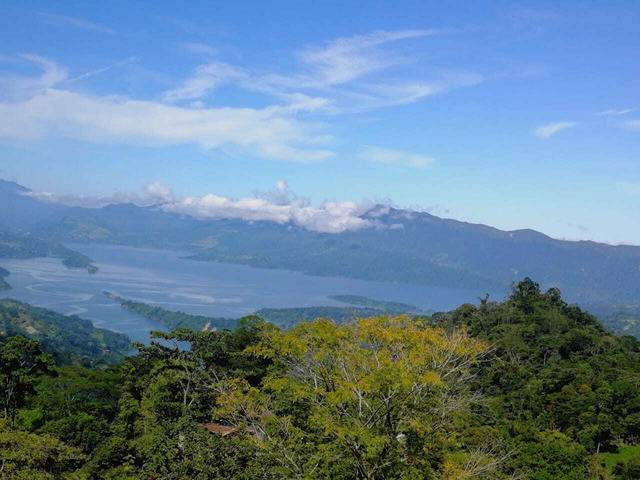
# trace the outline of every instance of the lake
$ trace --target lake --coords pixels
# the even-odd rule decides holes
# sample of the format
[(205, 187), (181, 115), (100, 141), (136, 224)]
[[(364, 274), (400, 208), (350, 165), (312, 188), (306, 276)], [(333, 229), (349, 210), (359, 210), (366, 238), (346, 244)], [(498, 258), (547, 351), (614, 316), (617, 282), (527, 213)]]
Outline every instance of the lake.
[(67, 269), (58, 259), (42, 258), (24, 260), (0, 259), (0, 264), (12, 273), (7, 279), (14, 289), (0, 294), (65, 314), (74, 314), (90, 320), (98, 327), (124, 333), (134, 340), (149, 342), (149, 330), (163, 330), (162, 325), (126, 311), (103, 295), (104, 290), (110, 291), (123, 297), (173, 310), (180, 310), (188, 313), (222, 317), (241, 317), (262, 308), (317, 306), (343, 306), (339, 302), (329, 299), (329, 295), (346, 294), (361, 295), (380, 300), (403, 302), (426, 309), (447, 310), (466, 302), (475, 302), (484, 292), (395, 283), (376, 282), (344, 278), (312, 276), (290, 271), (254, 268), (240, 265), (198, 261), (180, 258), (187, 254), (179, 252), (118, 246), (94, 245), (68, 245), (94, 259), (99, 271), (92, 275), (83, 270)]

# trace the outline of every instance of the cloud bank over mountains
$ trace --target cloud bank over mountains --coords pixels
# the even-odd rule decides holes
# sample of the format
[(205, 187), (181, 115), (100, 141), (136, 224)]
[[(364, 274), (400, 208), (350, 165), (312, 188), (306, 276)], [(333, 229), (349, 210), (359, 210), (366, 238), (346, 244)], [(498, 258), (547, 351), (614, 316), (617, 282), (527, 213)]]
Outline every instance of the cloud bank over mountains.
[(25, 195), (44, 201), (88, 208), (98, 208), (112, 204), (131, 203), (141, 206), (154, 206), (168, 212), (188, 215), (201, 219), (239, 219), (249, 221), (270, 221), (282, 224), (291, 224), (313, 231), (325, 233), (340, 233), (378, 226), (378, 222), (362, 216), (373, 208), (372, 202), (350, 202), (326, 201), (318, 206), (313, 206), (307, 198), (297, 196), (289, 191), (287, 183), (280, 180), (272, 190), (265, 192), (256, 192), (254, 196), (236, 199), (211, 193), (200, 196), (178, 197), (168, 185), (156, 182), (147, 184), (142, 193), (119, 193), (109, 196), (89, 196), (59, 195), (43, 192), (26, 192)]

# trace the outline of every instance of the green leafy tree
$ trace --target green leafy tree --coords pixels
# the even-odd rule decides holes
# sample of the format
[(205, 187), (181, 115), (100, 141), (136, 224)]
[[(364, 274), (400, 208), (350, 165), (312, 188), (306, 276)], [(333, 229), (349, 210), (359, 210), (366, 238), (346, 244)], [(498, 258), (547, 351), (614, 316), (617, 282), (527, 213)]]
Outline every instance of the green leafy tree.
[(12, 429), (4, 422), (0, 421), (0, 478), (8, 480), (44, 480), (71, 479), (74, 471), (86, 460), (80, 451), (66, 445), (51, 435), (37, 435)]
[(50, 356), (42, 351), (39, 342), (14, 335), (0, 345), (0, 383), (2, 387), (2, 394), (1, 401), (5, 420), (13, 417), (18, 408), (23, 406), (29, 394), (33, 393), (35, 380), (39, 375), (50, 373), (54, 362)]

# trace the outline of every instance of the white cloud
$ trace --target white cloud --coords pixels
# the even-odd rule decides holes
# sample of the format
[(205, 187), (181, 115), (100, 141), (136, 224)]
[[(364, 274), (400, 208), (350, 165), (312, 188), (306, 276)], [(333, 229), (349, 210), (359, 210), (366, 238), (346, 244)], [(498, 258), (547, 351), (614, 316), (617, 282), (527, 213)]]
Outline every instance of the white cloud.
[(534, 130), (534, 134), (538, 137), (542, 139), (547, 139), (556, 134), (564, 130), (575, 127), (578, 124), (575, 122), (564, 121), (566, 122), (559, 122), (547, 124), (537, 128)]
[(416, 168), (425, 168), (434, 162), (434, 158), (427, 156), (413, 153), (401, 150), (390, 149), (373, 146), (366, 146), (358, 154), (359, 158), (370, 162)]
[(302, 80), (310, 86), (323, 87), (347, 83), (375, 71), (384, 69), (400, 62), (400, 57), (380, 50), (377, 47), (393, 42), (438, 34), (436, 30), (402, 30), (400, 31), (378, 31), (363, 35), (335, 39), (319, 47), (309, 47), (299, 52), (299, 58), (314, 70), (309, 77), (297, 77), (298, 81)]
[[(404, 63), (408, 59), (395, 49), (384, 48), (387, 44), (434, 35), (441, 32), (434, 30), (404, 30), (400, 31), (379, 31), (368, 34), (335, 39), (319, 46), (310, 46), (299, 51), (297, 57), (301, 63), (302, 72), (287, 74), (257, 72), (220, 62), (212, 62), (198, 66), (192, 75), (184, 81), (182, 85), (165, 93), (164, 99), (168, 101), (192, 100), (201, 98), (214, 89), (231, 82), (238, 87), (277, 97), (291, 105), (291, 109), (309, 111), (324, 110), (336, 112), (354, 109), (341, 107), (336, 103), (355, 104), (364, 108), (371, 108), (415, 102), (427, 96), (443, 92), (453, 87), (467, 86), (478, 83), (482, 80), (479, 76), (457, 76), (430, 81), (371, 83), (367, 85), (352, 84), (367, 75)], [(324, 95), (319, 97), (315, 92), (322, 91)]]
[(45, 22), (52, 25), (61, 26), (65, 26), (103, 33), (111, 34), (115, 33), (111, 28), (80, 18), (48, 13), (37, 13), (37, 15), (44, 19)]
[(110, 195), (92, 195), (56, 194), (48, 192), (42, 192), (28, 191), (23, 193), (23, 195), (47, 202), (87, 208), (100, 208), (111, 204), (133, 203), (140, 206), (147, 206), (160, 204), (175, 201), (176, 197), (171, 187), (165, 184), (158, 182), (150, 182), (144, 186), (142, 194), (127, 192), (116, 192)]
[(20, 100), (31, 97), (57, 85), (64, 81), (68, 78), (68, 70), (55, 62), (34, 54), (22, 54), (17, 57), (10, 57), (6, 60), (14, 62), (27, 62), (39, 68), (43, 72), (39, 75), (33, 76), (11, 75), (0, 77), (0, 99), (12, 101)]
[(165, 101), (172, 102), (187, 100), (199, 99), (214, 89), (224, 84), (239, 80), (246, 77), (245, 73), (239, 69), (223, 62), (211, 62), (197, 67), (192, 76), (187, 79), (179, 86), (164, 93), (163, 97)]
[(282, 198), (276, 200), (265, 198), (254, 197), (235, 199), (213, 194), (208, 194), (200, 197), (186, 197), (172, 203), (163, 205), (163, 209), (170, 212), (187, 214), (197, 218), (206, 219), (238, 218), (249, 221), (270, 221), (282, 224), (290, 223), (314, 231), (326, 233), (337, 233), (349, 230), (355, 230), (375, 226), (374, 221), (360, 218), (371, 206), (349, 202), (326, 202), (318, 207), (311, 206), (306, 200), (298, 200), (283, 202)]
[(327, 233), (336, 233), (378, 226), (376, 220), (361, 218), (372, 206), (366, 203), (326, 201), (319, 206), (312, 206), (310, 200), (291, 194), (285, 181), (281, 180), (276, 183), (275, 189), (265, 192), (257, 192), (251, 197), (236, 199), (210, 193), (205, 195), (180, 197), (176, 196), (171, 187), (158, 182), (150, 183), (145, 186), (142, 194), (118, 192), (112, 195), (99, 196), (58, 195), (42, 192), (28, 192), (26, 195), (45, 201), (89, 208), (95, 208), (116, 203), (134, 203), (141, 206), (155, 205), (168, 212), (184, 214), (201, 219), (240, 219), (248, 221), (270, 221), (282, 224), (292, 224), (313, 231)]
[(599, 112), (598, 115), (603, 116), (619, 116), (634, 112), (635, 110), (636, 109), (628, 108), (624, 108), (620, 109), (611, 109)]
[(442, 94), (454, 88), (467, 87), (477, 85), (483, 81), (483, 76), (476, 74), (459, 74), (457, 75), (450, 75), (445, 79), (428, 82), (407, 82), (392, 84), (381, 83), (375, 84), (366, 84), (362, 85), (362, 91), (356, 96), (359, 96), (357, 103), (363, 108), (369, 109), (386, 107), (413, 103), (421, 100), (427, 97)]
[(49, 89), (25, 101), (0, 103), (0, 118), (12, 118), (11, 122), (0, 122), (0, 137), (27, 140), (51, 137), (66, 138), (95, 142), (133, 144), (151, 146), (161, 146), (183, 144), (198, 144), (204, 148), (239, 147), (251, 153), (271, 158), (305, 162), (322, 160), (331, 156), (332, 152), (328, 150), (304, 147), (316, 140), (311, 126), (285, 115), (272, 108), (257, 109), (245, 108), (184, 108), (151, 101), (143, 101), (114, 96), (102, 97), (87, 95), (64, 90)]
[(176, 197), (172, 188), (168, 185), (164, 184), (160, 182), (152, 182), (145, 185), (144, 190), (144, 197), (149, 199), (155, 203), (162, 203), (173, 202)]
[[(42, 68), (42, 74), (29, 77), (0, 77), (0, 115), (13, 121), (0, 123), (0, 139), (27, 140), (50, 138), (66, 138), (90, 142), (156, 146), (195, 144), (207, 149), (224, 148), (231, 153), (238, 148), (240, 153), (290, 161), (315, 162), (333, 156), (333, 151), (322, 147), (332, 141), (332, 136), (324, 131), (325, 125), (308, 121), (308, 115), (350, 113), (388, 106), (406, 104), (459, 87), (474, 85), (483, 80), (479, 75), (462, 73), (437, 75), (432, 79), (399, 79), (396, 75), (372, 78), (373, 73), (406, 63), (409, 57), (390, 44), (439, 34), (434, 30), (376, 31), (378, 32), (333, 40), (321, 45), (304, 48), (299, 52), (300, 72), (285, 76), (253, 71), (219, 61), (211, 61), (196, 67), (190, 76), (155, 100), (109, 95), (94, 95), (72, 89), (75, 83), (136, 59), (130, 59), (70, 78), (66, 68), (50, 60), (32, 54), (22, 57)], [(267, 95), (275, 100), (263, 108), (209, 107), (207, 96), (218, 87), (228, 84)], [(187, 48), (209, 54), (214, 52), (199, 44)], [(367, 84), (359, 81), (367, 75)], [(414, 164), (425, 159), (413, 159)]]
[[(42, 68), (43, 74), (32, 77), (0, 77), (0, 86), (5, 86), (4, 93), (7, 97), (0, 100), (0, 116), (11, 121), (0, 122), (0, 138), (15, 140), (29, 140), (47, 138), (66, 138), (101, 143), (113, 143), (158, 146), (185, 144), (197, 144), (206, 149), (221, 148), (240, 148), (243, 152), (269, 158), (291, 161), (312, 162), (323, 160), (333, 155), (332, 151), (317, 147), (332, 139), (319, 131), (319, 126), (294, 118), (296, 111), (319, 108), (324, 104), (323, 100), (302, 95), (292, 96), (288, 105), (275, 105), (263, 108), (214, 108), (177, 106), (156, 101), (132, 99), (120, 96), (96, 96), (60, 88), (59, 84), (68, 79), (67, 70), (56, 63), (35, 55), (22, 55), (24, 59)], [(174, 99), (195, 97), (225, 76), (238, 74), (235, 70), (222, 64), (209, 64), (210, 68), (202, 70), (202, 83), (192, 82), (169, 96)], [(83, 79), (82, 75), (71, 80)]]
[[(429, 96), (443, 93), (451, 89), (475, 85), (483, 81), (483, 76), (471, 73), (432, 73), (430, 79), (418, 78), (413, 80), (405, 74), (401, 81), (392, 67), (398, 67), (414, 64), (418, 60), (414, 52), (407, 52), (390, 44), (445, 33), (437, 30), (403, 30), (399, 31), (379, 31), (367, 34), (335, 39), (320, 45), (309, 46), (300, 50), (297, 55), (300, 65), (297, 71), (287, 74), (272, 72), (258, 72), (228, 64), (214, 63), (200, 65), (193, 74), (179, 87), (165, 94), (165, 99), (171, 101), (200, 98), (219, 86), (230, 83), (242, 89), (259, 92), (287, 102), (286, 108), (299, 111), (322, 111), (328, 113), (344, 113), (376, 108), (413, 103)], [(366, 77), (367, 83), (361, 83)]]

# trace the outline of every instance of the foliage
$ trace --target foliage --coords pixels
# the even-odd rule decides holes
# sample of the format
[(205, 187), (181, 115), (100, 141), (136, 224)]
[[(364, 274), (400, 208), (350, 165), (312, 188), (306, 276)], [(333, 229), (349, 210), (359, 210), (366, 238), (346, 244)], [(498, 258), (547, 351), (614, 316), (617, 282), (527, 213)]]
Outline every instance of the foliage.
[(359, 318), (365, 318), (385, 314), (380, 310), (372, 308), (346, 307), (324, 307), (263, 308), (254, 313), (266, 321), (274, 324), (281, 328), (286, 329), (291, 328), (301, 321), (311, 321), (318, 318), (324, 318), (331, 319), (338, 323), (350, 322)]
[(464, 456), (455, 456), (456, 416), (465, 414), (470, 400), (466, 387), (469, 377), (469, 370), (485, 347), (483, 343), (471, 339), (462, 331), (445, 332), (405, 317), (375, 317), (340, 326), (326, 319), (301, 324), (286, 332), (271, 328), (251, 351), (274, 362), (275, 370), (264, 380), (262, 390), (234, 380), (229, 383), (219, 401), (218, 415), (235, 425), (258, 432), (258, 445), (278, 466), (277, 472), (284, 478), (337, 478), (352, 479), (445, 477), (455, 470), (460, 475), (471, 475)]
[(73, 316), (68, 316), (13, 300), (0, 300), (0, 336), (6, 336), (19, 335), (40, 341), (44, 350), (48, 351), (63, 363), (75, 362), (94, 363), (108, 362), (112, 363), (121, 360), (130, 350), (130, 341), (125, 335), (94, 327), (90, 321)]
[[(160, 307), (124, 298), (110, 292), (104, 292), (105, 296), (119, 303), (122, 308), (164, 325), (172, 330), (182, 328), (194, 330), (213, 330), (223, 328), (234, 329), (237, 323), (237, 319), (204, 316), (189, 314), (179, 311), (168, 310)], [(264, 308), (256, 311), (255, 315), (282, 328), (290, 328), (301, 321), (309, 321), (319, 318), (329, 318), (339, 323), (343, 323), (357, 319), (375, 316), (384, 314), (384, 310), (380, 308), (364, 307), (291, 307), (287, 308)], [(397, 308), (400, 304), (392, 303), (390, 307)], [(386, 302), (379, 302), (377, 307), (382, 307)], [(361, 299), (366, 297), (356, 297)]]
[(111, 292), (104, 292), (105, 296), (119, 303), (122, 308), (164, 325), (172, 330), (181, 328), (185, 328), (193, 330), (214, 330), (220, 328), (233, 328), (237, 321), (235, 319), (207, 317), (207, 316), (189, 314), (179, 311), (171, 311), (155, 306), (123, 298)]
[(23, 406), (28, 395), (32, 392), (35, 381), (39, 375), (48, 374), (53, 363), (51, 357), (42, 351), (38, 342), (20, 337), (11, 337), (0, 344), (0, 383), (2, 387), (2, 396), (0, 396), (0, 405), (3, 411), (5, 420), (13, 418), (17, 409)]
[(29, 403), (29, 408), (21, 411), (16, 420), (25, 430), (51, 434), (68, 444), (89, 453), (110, 433), (110, 425), (116, 416), (118, 403), (120, 397), (122, 378), (121, 368), (115, 367), (98, 370), (85, 368), (77, 365), (56, 368), (55, 376), (42, 376), (35, 385), (34, 391)]
[(363, 296), (357, 295), (333, 295), (328, 298), (344, 303), (359, 306), (373, 308), (381, 311), (384, 313), (389, 313), (402, 314), (412, 312), (420, 312), (420, 308), (413, 305), (398, 302), (378, 300)]
[[(617, 478), (625, 479), (640, 478), (640, 445), (623, 445), (618, 446), (617, 451), (613, 452), (602, 453), (597, 456), (598, 461), (606, 468), (609, 473), (617, 475)], [(636, 477), (629, 476), (634, 473)]]
[[(544, 447), (557, 450), (555, 464), (560, 465), (559, 458), (573, 459), (574, 471), (579, 471), (579, 464), (588, 465), (587, 455), (605, 451), (614, 451), (618, 442), (636, 443), (640, 437), (640, 342), (632, 337), (618, 337), (605, 330), (596, 318), (574, 306), (565, 303), (556, 288), (542, 293), (537, 284), (527, 279), (514, 287), (512, 296), (504, 303), (481, 302), (480, 306), (464, 305), (453, 312), (435, 316), (432, 321), (451, 326), (465, 325), (473, 336), (493, 344), (493, 353), (478, 369), (474, 388), (482, 390), (489, 398), (482, 412), (514, 439), (520, 452), (516, 462), (535, 462), (541, 459), (539, 432), (561, 432), (554, 442), (543, 441)], [(575, 478), (570, 475), (547, 469), (541, 465), (541, 469), (555, 472), (539, 478)]]
[[(505, 302), (483, 301), (429, 317), (379, 316), (341, 323), (323, 319), (300, 323), (287, 331), (253, 316), (240, 320), (234, 330), (200, 331), (184, 328), (153, 335), (153, 342), (115, 366), (54, 365), (36, 341), (18, 337), (4, 339), (0, 353), (7, 419), (0, 427), (0, 467), (7, 478), (131, 479), (324, 479), (535, 480), (625, 480), (638, 478), (640, 426), (640, 341), (611, 334), (591, 315), (564, 302), (557, 290), (544, 291), (529, 279), (517, 284)], [(19, 394), (8, 401), (6, 385), (18, 385)]]
[(77, 478), (72, 473), (84, 462), (84, 457), (80, 451), (66, 445), (51, 435), (37, 435), (10, 428), (6, 422), (0, 421), (0, 473), (3, 479), (10, 480), (45, 480), (68, 479)]

